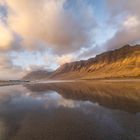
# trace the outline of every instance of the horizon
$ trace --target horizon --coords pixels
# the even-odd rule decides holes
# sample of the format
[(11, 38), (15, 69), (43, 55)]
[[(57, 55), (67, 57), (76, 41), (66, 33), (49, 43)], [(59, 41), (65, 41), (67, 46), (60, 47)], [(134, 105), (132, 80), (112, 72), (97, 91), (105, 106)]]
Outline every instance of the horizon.
[(140, 36), (139, 32), (140, 28), (140, 12), (139, 7), (140, 1), (136, 0), (132, 1), (122, 0), (115, 1), (107, 0), (85, 0), (42, 0), (38, 1), (32, 0), (33, 1), (21, 0), (0, 0), (0, 79), (3, 80), (15, 79), (19, 79), (29, 72), (32, 71), (39, 70), (37, 69), (53, 70), (57, 69), (60, 65), (71, 62), (82, 60), (86, 60), (104, 52), (115, 50), (124, 46), (128, 44), (140, 44)]

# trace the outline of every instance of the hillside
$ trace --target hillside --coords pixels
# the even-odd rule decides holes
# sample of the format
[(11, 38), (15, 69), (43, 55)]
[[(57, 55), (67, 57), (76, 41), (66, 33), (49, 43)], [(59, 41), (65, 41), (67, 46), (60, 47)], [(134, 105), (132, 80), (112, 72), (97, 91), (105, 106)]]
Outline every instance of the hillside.
[(98, 55), (94, 58), (93, 58), (86, 60), (67, 63), (61, 66), (55, 71), (51, 77), (51, 78), (56, 79), (87, 79), (102, 78), (121, 77), (139, 77), (140, 75), (140, 45), (133, 46), (127, 45), (119, 49), (103, 53), (99, 55)]
[(45, 70), (38, 70), (30, 72), (21, 79), (26, 80), (39, 80), (44, 79), (48, 77), (53, 73), (51, 72), (49, 72)]
[(50, 79), (67, 79), (65, 80), (72, 79), (89, 79), (108, 78), (117, 78), (136, 77), (140, 77), (140, 45), (130, 46), (131, 45), (127, 45), (123, 47), (118, 49), (102, 53), (103, 54), (98, 55), (94, 58), (91, 58), (87, 60), (75, 61), (76, 62), (67, 63), (61, 66), (53, 72), (48, 72), (43, 70), (35, 71), (32, 72), (26, 75), (23, 79), (26, 80), (31, 80)]

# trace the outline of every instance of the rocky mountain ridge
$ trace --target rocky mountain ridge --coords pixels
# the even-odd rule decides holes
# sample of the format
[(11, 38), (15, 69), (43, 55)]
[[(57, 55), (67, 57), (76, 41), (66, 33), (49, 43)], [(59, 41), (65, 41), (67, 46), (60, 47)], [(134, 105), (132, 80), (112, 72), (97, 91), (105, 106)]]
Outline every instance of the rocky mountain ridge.
[(95, 58), (91, 58), (87, 60), (79, 61), (68, 63), (65, 64), (61, 66), (53, 73), (52, 78), (59, 78), (65, 79), (65, 77), (69, 79), (80, 78), (84, 79), (98, 78), (117, 77), (123, 77), (140, 76), (140, 45), (133, 46), (127, 45), (119, 49), (107, 52), (101, 54), (96, 56)]
[[(52, 79), (88, 79), (107, 78), (112, 78), (121, 77), (119, 78), (128, 77), (139, 77), (140, 75), (140, 45), (130, 46), (131, 45), (127, 45), (123, 47), (118, 49), (102, 53), (102, 54), (96, 56), (95, 58), (91, 58), (87, 60), (84, 60), (67, 63), (61, 66), (53, 72), (45, 77), (47, 78)], [(43, 78), (46, 75), (42, 75)]]

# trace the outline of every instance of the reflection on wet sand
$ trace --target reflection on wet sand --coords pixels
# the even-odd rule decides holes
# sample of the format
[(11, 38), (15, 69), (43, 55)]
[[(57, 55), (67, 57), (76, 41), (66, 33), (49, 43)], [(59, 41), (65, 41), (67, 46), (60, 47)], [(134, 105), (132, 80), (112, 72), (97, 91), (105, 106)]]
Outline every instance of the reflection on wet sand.
[(90, 82), (81, 82), (77, 83), (74, 82), (70, 83), (53, 83), (47, 84), (43, 83), (37, 84), (30, 84), (22, 86), (21, 85), (5, 87), (0, 87), (0, 140), (139, 140), (140, 136), (140, 93), (140, 88), (139, 83), (114, 83), (98, 82), (94, 83)]
[(47, 84), (43, 83), (31, 85), (26, 85), (27, 88), (33, 92), (35, 92), (38, 94), (43, 93), (47, 91), (55, 91), (65, 98), (68, 99), (76, 100), (89, 101), (96, 103), (96, 102), (100, 104), (101, 105), (114, 109), (118, 109), (130, 112), (137, 113), (135, 112), (140, 112), (140, 83), (138, 82), (131, 83), (127, 82), (123, 83), (119, 83), (99, 82), (82, 82), (74, 83), (76, 82), (72, 82), (70, 83), (57, 83)]

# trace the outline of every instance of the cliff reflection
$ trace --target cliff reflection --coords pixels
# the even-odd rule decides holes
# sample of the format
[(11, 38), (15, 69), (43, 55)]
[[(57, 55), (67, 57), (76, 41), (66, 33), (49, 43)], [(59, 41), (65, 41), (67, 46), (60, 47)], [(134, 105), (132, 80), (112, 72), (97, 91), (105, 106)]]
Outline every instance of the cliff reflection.
[(97, 103), (101, 105), (109, 108), (122, 110), (133, 113), (140, 112), (140, 83), (138, 82), (132, 82), (134, 83), (128, 82), (124, 82), (126, 83), (120, 82), (111, 83), (107, 82), (88, 82), (80, 81), (82, 82), (60, 83), (43, 83), (31, 84), (24, 86), (31, 91), (34, 96), (38, 94), (45, 94), (50, 91), (54, 91), (58, 93), (63, 97), (67, 99), (82, 101), (89, 101), (95, 103)]
[(51, 84), (44, 83), (30, 84), (22, 86), (22, 85), (4, 87), (0, 87), (0, 140), (138, 140), (140, 137), (140, 94), (140, 90), (139, 83), (121, 83), (91, 82), (72, 82), (70, 83), (49, 83)]

